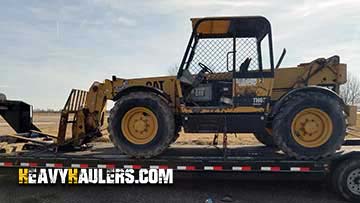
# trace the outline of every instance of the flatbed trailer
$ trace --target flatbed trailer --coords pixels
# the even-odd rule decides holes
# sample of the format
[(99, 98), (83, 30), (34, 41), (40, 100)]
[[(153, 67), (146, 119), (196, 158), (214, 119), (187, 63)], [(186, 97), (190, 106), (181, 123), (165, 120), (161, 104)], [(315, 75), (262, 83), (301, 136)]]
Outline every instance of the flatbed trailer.
[(344, 145), (334, 156), (324, 159), (316, 161), (302, 160), (296, 160), (288, 157), (275, 149), (262, 146), (229, 146), (225, 155), (223, 149), (212, 146), (185, 146), (175, 145), (171, 147), (162, 155), (151, 159), (135, 159), (121, 153), (115, 149), (111, 143), (98, 142), (94, 143), (86, 150), (62, 152), (60, 151), (56, 152), (45, 150), (27, 150), (10, 154), (0, 154), (0, 169), (35, 168), (106, 168), (110, 169), (117, 168), (129, 168), (137, 170), (142, 168), (169, 169), (174, 169), (174, 177), (185, 175), (208, 177), (213, 175), (222, 174), (231, 174), (232, 177), (237, 176), (262, 177), (262, 175), (274, 178), (302, 176), (310, 179), (325, 178), (331, 184), (335, 191), (348, 201), (360, 202), (360, 140), (348, 140)]

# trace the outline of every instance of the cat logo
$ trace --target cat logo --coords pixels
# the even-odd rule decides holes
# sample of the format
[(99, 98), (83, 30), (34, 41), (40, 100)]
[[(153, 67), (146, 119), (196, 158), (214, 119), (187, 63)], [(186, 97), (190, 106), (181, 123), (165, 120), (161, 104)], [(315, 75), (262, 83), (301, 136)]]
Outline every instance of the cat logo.
[(157, 81), (150, 81), (146, 82), (146, 86), (150, 86), (158, 89), (163, 90), (163, 85), (165, 81), (161, 80)]

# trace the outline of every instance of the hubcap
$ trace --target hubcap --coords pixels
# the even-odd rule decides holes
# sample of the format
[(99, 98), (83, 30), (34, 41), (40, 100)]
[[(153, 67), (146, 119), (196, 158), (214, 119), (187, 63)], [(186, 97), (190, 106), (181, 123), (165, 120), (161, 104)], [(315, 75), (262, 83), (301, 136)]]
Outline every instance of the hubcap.
[(291, 128), (291, 132), (293, 137), (297, 143), (305, 147), (311, 148), (318, 147), (322, 145), (327, 142), (330, 137), (332, 133), (333, 127), (332, 122), (328, 114), (323, 111), (319, 109), (313, 108), (306, 108), (298, 113), (294, 118), (292, 122)]
[(348, 188), (353, 194), (360, 195), (360, 169), (355, 169), (357, 170), (352, 171), (349, 175), (347, 179), (347, 186)]
[(125, 138), (129, 141), (134, 144), (147, 144), (153, 140), (157, 133), (158, 127), (158, 123), (157, 119), (155, 115), (152, 111), (147, 108), (143, 107), (134, 107), (127, 112), (122, 119), (121, 124), (121, 129)]

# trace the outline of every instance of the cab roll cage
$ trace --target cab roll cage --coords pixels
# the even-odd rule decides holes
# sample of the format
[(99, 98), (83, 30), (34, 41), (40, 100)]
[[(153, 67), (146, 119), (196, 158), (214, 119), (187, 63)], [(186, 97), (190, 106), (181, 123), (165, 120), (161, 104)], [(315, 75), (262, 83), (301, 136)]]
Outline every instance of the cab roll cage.
[[(195, 50), (200, 39), (233, 38), (233, 47), (232, 51), (227, 52), (226, 59), (227, 70), (233, 72), (233, 78), (251, 78), (274, 77), (274, 71), (273, 48), (272, 40), (271, 24), (265, 17), (259, 16), (249, 16), (247, 17), (225, 17), (207, 18), (193, 19), (193, 30), (178, 72), (177, 77), (180, 78), (184, 70), (188, 69), (191, 62), (195, 54)], [(256, 38), (256, 46), (258, 69), (260, 71), (236, 71), (236, 38)], [(268, 40), (270, 64), (270, 71), (263, 71), (263, 67), (261, 51), (261, 41), (268, 35)], [(222, 29), (222, 31), (216, 30), (217, 23), (222, 23), (226, 22), (228, 25), (228, 29)], [(232, 62), (232, 71), (229, 67), (229, 55), (233, 53)], [(215, 31), (203, 29), (206, 25)]]

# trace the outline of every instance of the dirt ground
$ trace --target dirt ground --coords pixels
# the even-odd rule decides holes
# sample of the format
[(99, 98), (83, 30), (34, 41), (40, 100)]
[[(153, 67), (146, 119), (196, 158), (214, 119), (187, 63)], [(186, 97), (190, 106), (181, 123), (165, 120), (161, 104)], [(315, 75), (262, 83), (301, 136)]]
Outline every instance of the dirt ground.
[[(33, 121), (43, 132), (55, 135), (57, 135), (59, 121), (60, 115), (59, 113), (34, 113), (33, 117)], [(186, 144), (207, 145), (211, 144), (214, 136), (213, 134), (188, 134), (182, 133), (176, 142), (178, 144), (184, 145)], [(231, 145), (241, 145), (245, 144), (248, 145), (253, 144), (257, 144), (258, 142), (255, 137), (251, 134), (228, 134), (228, 143)], [(6, 124), (0, 115), (0, 134), (14, 133), (14, 131), (9, 127), (7, 123)], [(109, 141), (108, 136), (106, 131), (104, 131), (104, 135), (102, 138), (98, 138), (102, 141)], [(357, 127), (360, 127), (360, 114), (358, 114), (358, 118)], [(71, 129), (70, 125), (67, 131), (67, 135), (70, 136), (71, 134)], [(220, 145), (222, 142), (222, 135), (220, 135), (218, 140)]]

